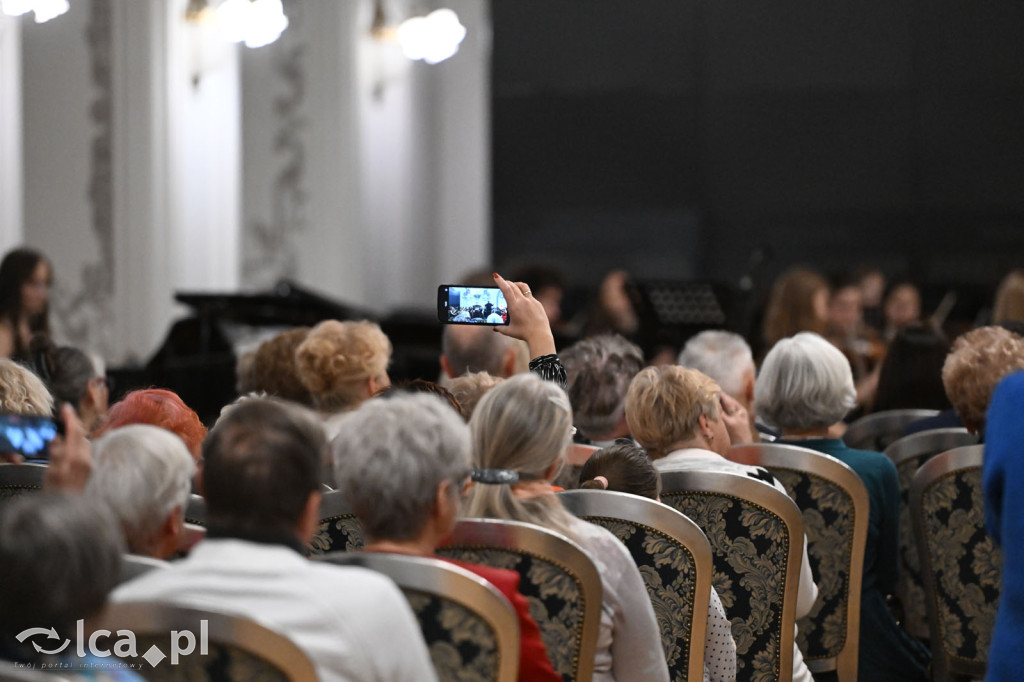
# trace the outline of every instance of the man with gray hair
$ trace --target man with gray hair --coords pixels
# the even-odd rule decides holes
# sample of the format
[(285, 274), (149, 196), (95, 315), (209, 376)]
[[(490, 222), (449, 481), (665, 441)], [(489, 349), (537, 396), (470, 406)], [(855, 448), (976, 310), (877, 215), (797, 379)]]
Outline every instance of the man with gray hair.
[(476, 327), (469, 325), (445, 325), (442, 337), (442, 353), (439, 360), (443, 374), (452, 380), (469, 372), (486, 372), (492, 376), (506, 378), (516, 373), (519, 368), (519, 351), (516, 340), (496, 332), (491, 327)]
[(192, 456), (181, 439), (167, 430), (150, 425), (134, 424), (109, 431), (93, 444), (93, 471), (85, 490), (85, 495), (106, 504), (119, 520), (130, 553), (166, 559), (176, 551), (182, 536), (185, 510), (191, 490), (191, 481), (196, 469)]
[[(340, 420), (338, 434), (332, 442), (334, 470), (339, 491), (351, 504), (367, 535), (366, 550), (429, 556), (454, 527), (464, 487), (468, 483), (471, 465), (469, 428), (456, 411), (436, 396), (420, 393), (373, 399)], [(507, 597), (518, 614), (521, 646), (519, 681), (524, 682), (560, 682), (561, 678), (551, 666), (536, 623), (530, 616), (528, 603), (518, 591), (519, 579), (517, 572), (452, 561), (489, 581)]]
[(326, 445), (321, 424), (307, 409), (273, 400), (251, 399), (226, 412), (204, 442), (200, 483), (207, 501), (208, 534), (185, 559), (162, 571), (153, 571), (119, 587), (111, 598), (116, 602), (161, 601), (177, 605), (233, 612), (261, 622), (289, 638), (306, 653), (315, 665), (319, 679), (328, 682), (370, 679), (382, 682), (433, 682), (437, 679), (417, 623), (404, 596), (388, 578), (368, 570), (310, 562), (302, 554), (318, 526), (321, 472)]
[(583, 339), (560, 354), (568, 379), (567, 391), (573, 408), (574, 426), (597, 447), (605, 447), (612, 444), (616, 438), (628, 436), (629, 432), (625, 417), (625, 398), (631, 381), (643, 367), (643, 355), (641, 349), (620, 335), (606, 334)]
[(755, 420), (754, 398), (755, 392), (756, 368), (750, 347), (741, 335), (722, 330), (706, 330), (695, 335), (688, 340), (679, 355), (677, 362), (681, 366), (697, 370), (714, 380), (726, 394), (732, 397), (743, 406), (750, 418), (751, 432), (756, 439), (759, 433)]

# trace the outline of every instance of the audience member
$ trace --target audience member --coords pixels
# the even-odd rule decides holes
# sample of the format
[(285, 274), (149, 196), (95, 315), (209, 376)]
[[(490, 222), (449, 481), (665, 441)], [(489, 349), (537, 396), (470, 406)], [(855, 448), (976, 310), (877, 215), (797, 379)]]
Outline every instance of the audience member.
[(534, 297), (528, 285), (523, 282), (507, 281), (498, 274), (494, 273), (494, 281), (501, 290), (508, 305), (510, 324), (506, 326), (494, 327), (494, 331), (513, 338), (525, 341), (529, 349), (529, 370), (544, 380), (553, 382), (566, 389), (566, 371), (556, 353), (554, 338), (543, 304)]
[(1007, 274), (998, 287), (995, 298), (992, 316), (992, 324), (999, 324), (1008, 321), (1024, 322), (1024, 270), (1016, 269)]
[[(834, 345), (841, 350), (850, 362), (854, 373), (855, 382), (861, 382), (868, 378), (878, 365), (885, 351), (885, 347), (874, 330), (869, 328), (864, 322), (861, 283), (857, 278), (846, 274), (842, 274), (833, 278), (826, 337)], [(868, 391), (861, 390), (860, 403), (866, 403), (873, 394), (873, 390), (877, 376)]]
[[(82, 636), (88, 637), (121, 573), (123, 545), (115, 522), (104, 507), (78, 497), (42, 493), (22, 497), (7, 504), (0, 515), (0, 562), (4, 577), (0, 584), (0, 658), (37, 667), (46, 664), (56, 668), (100, 664), (102, 660), (91, 657), (79, 658), (73, 653), (87, 643), (78, 639), (78, 620), (84, 621)], [(16, 636), (32, 628), (52, 629), (60, 640), (33, 636), (20, 642)], [(60, 655), (48, 656), (37, 648), (55, 649), (64, 641), (70, 641)], [(115, 679), (140, 680), (136, 675), (116, 675)]]
[[(565, 452), (571, 442), (572, 412), (565, 394), (557, 385), (529, 374), (511, 377), (487, 393), (477, 406), (470, 423), (475, 464), (474, 486), (470, 489), (465, 510), (466, 516), (502, 518), (535, 523), (571, 537), (591, 555), (601, 575), (604, 593), (593, 679), (597, 682), (624, 680), (664, 681), (669, 678), (657, 622), (640, 573), (625, 547), (607, 530), (574, 517), (564, 509), (552, 491), (551, 482), (565, 462)], [(493, 470), (502, 470), (505, 474), (492, 478)]]
[(583, 465), (580, 474), (580, 489), (601, 489), (632, 494), (659, 501), (661, 485), (659, 475), (646, 452), (631, 439), (623, 438), (599, 450), (589, 457)]
[(377, 392), (373, 398), (392, 398), (397, 396), (420, 393), (432, 394), (441, 398), (459, 415), (463, 414), (462, 407), (452, 392), (437, 383), (420, 379), (414, 379), (393, 384)]
[(897, 409), (927, 409), (944, 410), (952, 408), (942, 383), (942, 367), (949, 349), (949, 342), (942, 333), (928, 326), (917, 324), (902, 329), (892, 340), (881, 366), (878, 386), (871, 411), (878, 412)]
[(28, 369), (8, 358), (0, 358), (0, 411), (8, 413), (35, 415), (49, 415), (53, 413), (54, 405), (53, 398), (40, 378)]
[(93, 359), (80, 350), (70, 347), (59, 347), (48, 342), (40, 348), (36, 359), (38, 366), (37, 373), (45, 381), (57, 404), (67, 403), (73, 406), (88, 431), (94, 429), (106, 415), (109, 408), (109, 388), (103, 372), (98, 370)]
[(370, 571), (310, 562), (301, 555), (317, 526), (320, 500), (320, 473), (326, 447), (322, 428), (314, 416), (299, 406), (254, 399), (239, 405), (221, 418), (203, 446), (204, 468), (200, 475), (208, 511), (208, 534), (185, 559), (162, 571), (151, 572), (117, 589), (114, 601), (164, 601), (179, 605), (232, 611), (254, 619), (292, 639), (314, 662), (320, 679), (327, 682), (359, 679), (418, 681), (436, 679), (418, 626), (403, 595), (389, 580)]
[(93, 444), (93, 470), (84, 494), (107, 505), (117, 517), (130, 553), (164, 559), (174, 554), (182, 538), (185, 510), (190, 496), (192, 479), (196, 471), (196, 465), (181, 439), (165, 429), (146, 424), (134, 424), (109, 431)]
[(13, 357), (26, 360), (30, 343), (37, 334), (49, 338), (49, 299), (52, 282), (52, 267), (41, 253), (28, 248), (17, 248), (7, 253), (0, 263), (0, 357)]
[(261, 392), (310, 407), (314, 406), (311, 393), (300, 378), (297, 366), (296, 351), (309, 335), (310, 327), (298, 327), (283, 331), (260, 345), (252, 357), (251, 382), (244, 393)]
[(460, 410), (464, 418), (468, 422), (479, 401), (489, 390), (503, 381), (503, 377), (496, 377), (484, 372), (469, 372), (450, 381), (449, 390), (460, 406)]
[(128, 392), (121, 400), (111, 407), (106, 418), (94, 432), (92, 437), (97, 438), (111, 430), (131, 424), (148, 424), (166, 429), (180, 438), (197, 461), (200, 457), (202, 445), (207, 431), (195, 411), (188, 407), (176, 393), (168, 390), (152, 388)]
[(619, 335), (606, 334), (581, 340), (559, 355), (566, 369), (568, 385), (567, 391), (573, 410), (573, 421), (583, 436), (599, 447), (611, 444), (618, 438), (629, 436), (624, 413), (625, 396), (631, 379), (643, 368), (643, 354), (639, 347)]
[(391, 360), (392, 344), (377, 324), (367, 321), (345, 321), (329, 320), (320, 323), (310, 331), (307, 338), (295, 349), (299, 380), (310, 391), (315, 408), (320, 412), (328, 440), (333, 437), (342, 414), (356, 407), (390, 384), (387, 368)]
[(1017, 372), (1005, 378), (995, 389), (987, 415), (987, 428), (983, 467), (983, 481), (986, 528), (1002, 551), (1001, 583), (998, 610), (987, 658), (986, 680), (993, 682), (1010, 682), (1020, 679), (1020, 640), (1024, 634), (1024, 546), (1019, 550), (1014, 538), (1024, 537), (1024, 458), (1024, 383), (1024, 372)]
[(928, 680), (929, 651), (904, 631), (895, 620), (886, 602), (886, 597), (895, 592), (898, 572), (899, 488), (895, 465), (881, 453), (849, 449), (839, 438), (829, 438), (829, 427), (842, 419), (854, 405), (856, 392), (849, 362), (838, 349), (817, 334), (802, 333), (782, 340), (771, 349), (763, 362), (756, 390), (756, 401), (762, 418), (781, 429), (783, 442), (812, 449), (839, 459), (858, 474), (867, 488), (870, 502), (868, 535), (863, 566), (858, 674), (860, 679), (882, 682), (908, 682)]
[[(428, 556), (453, 529), (458, 515), (460, 500), (468, 480), (471, 463), (468, 427), (443, 401), (433, 396), (410, 394), (397, 394), (385, 401), (373, 401), (346, 415), (332, 444), (335, 478), (343, 495), (353, 506), (367, 536), (366, 550)], [(519, 679), (524, 682), (561, 680), (550, 664), (537, 624), (530, 615), (527, 601), (518, 591), (520, 576), (515, 572), (460, 562), (453, 562), (493, 583), (513, 604), (519, 620), (521, 645)]]
[[(648, 451), (658, 471), (718, 471), (745, 475), (773, 486), (785, 495), (785, 489), (766, 469), (739, 464), (726, 459), (732, 440), (732, 434), (747, 434), (736, 442), (749, 442), (750, 427), (746, 410), (736, 401), (724, 393), (716, 383), (699, 371), (673, 365), (660, 368), (650, 367), (640, 372), (630, 385), (626, 401), (626, 415), (632, 437)], [(801, 618), (809, 613), (817, 596), (817, 590), (807, 557), (805, 537), (797, 596), (796, 618)], [(793, 653), (793, 681), (812, 682), (812, 677), (794, 640)]]
[(772, 288), (765, 314), (763, 330), (763, 340), (769, 349), (779, 340), (801, 331), (825, 332), (829, 306), (829, 286), (826, 280), (816, 272), (805, 268), (797, 267), (784, 272), (775, 282)]
[(739, 334), (721, 330), (707, 330), (692, 337), (687, 341), (678, 357), (678, 365), (697, 370), (714, 380), (724, 392), (736, 400), (746, 411), (750, 421), (752, 438), (756, 440), (759, 435), (755, 424), (754, 397), (754, 389), (756, 378), (756, 371), (751, 348)]
[(948, 397), (966, 428), (984, 439), (985, 427), (985, 415), (993, 392), (998, 384), (1005, 376), (1024, 368), (1024, 338), (1000, 327), (988, 326), (973, 330), (956, 339), (942, 369), (942, 380)]
[(506, 378), (522, 371), (527, 371), (528, 351), (521, 352), (521, 346), (515, 340), (500, 334), (495, 334), (491, 328), (463, 325), (445, 325), (442, 334), (442, 352), (439, 361), (443, 374), (450, 380), (471, 372), (485, 372), (496, 377)]
[(877, 268), (868, 266), (858, 269), (859, 283), (861, 294), (863, 317), (866, 324), (878, 334), (882, 331), (884, 320), (882, 306), (886, 283), (885, 275)]

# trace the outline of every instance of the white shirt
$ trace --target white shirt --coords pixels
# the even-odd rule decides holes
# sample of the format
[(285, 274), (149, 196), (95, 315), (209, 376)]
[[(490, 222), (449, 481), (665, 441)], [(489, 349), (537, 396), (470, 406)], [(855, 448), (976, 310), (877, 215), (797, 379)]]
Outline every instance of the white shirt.
[[(699, 448), (686, 448), (671, 452), (664, 457), (653, 462), (658, 471), (716, 471), (746, 475), (769, 485), (766, 474), (771, 474), (766, 469), (740, 464), (726, 459), (717, 453)], [(819, 592), (813, 581), (813, 577), (808, 558), (806, 534), (803, 540), (803, 547), (797, 596), (796, 619), (806, 616), (811, 610)], [(793, 682), (813, 682), (813, 678), (796, 643), (796, 626), (794, 626), (793, 663)], [(784, 494), (788, 494), (779, 481), (772, 476), (770, 484)]]
[(232, 539), (210, 539), (200, 542), (185, 559), (164, 570), (150, 572), (117, 588), (110, 597), (113, 602), (156, 601), (182, 606), (223, 611), (250, 618), (288, 637), (310, 657), (322, 682), (423, 682), (437, 679), (415, 617), (399, 589), (386, 576), (361, 568), (337, 566), (310, 561), (284, 545), (264, 544)]

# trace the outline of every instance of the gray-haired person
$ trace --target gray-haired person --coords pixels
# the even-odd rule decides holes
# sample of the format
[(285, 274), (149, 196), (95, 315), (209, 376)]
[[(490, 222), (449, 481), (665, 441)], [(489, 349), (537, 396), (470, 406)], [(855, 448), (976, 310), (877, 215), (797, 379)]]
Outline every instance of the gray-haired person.
[(629, 436), (629, 430), (625, 416), (625, 398), (631, 381), (643, 367), (643, 355), (641, 349), (620, 335), (606, 334), (583, 339), (561, 353), (560, 357), (566, 369), (568, 382), (567, 390), (573, 409), (573, 422), (582, 434), (598, 447), (608, 447), (618, 438)]
[(192, 479), (196, 471), (195, 463), (183, 441), (170, 431), (150, 425), (134, 424), (109, 431), (93, 444), (93, 470), (84, 494), (108, 505), (119, 521), (130, 552), (158, 558), (167, 558), (177, 550), (183, 531), (185, 509), (189, 499)]

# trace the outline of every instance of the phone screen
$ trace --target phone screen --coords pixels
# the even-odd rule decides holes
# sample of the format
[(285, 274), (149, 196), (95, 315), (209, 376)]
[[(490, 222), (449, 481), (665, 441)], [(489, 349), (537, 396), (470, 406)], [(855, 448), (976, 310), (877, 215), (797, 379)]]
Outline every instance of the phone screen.
[(500, 289), (496, 287), (477, 287), (454, 285), (441, 285), (438, 289), (438, 320), (444, 324), (494, 325), (507, 325), (509, 321), (507, 303)]
[(58, 433), (57, 424), (49, 417), (9, 414), (0, 414), (0, 452), (13, 453), (19, 453), (27, 459), (44, 460), (48, 458), (50, 442), (55, 438)]

